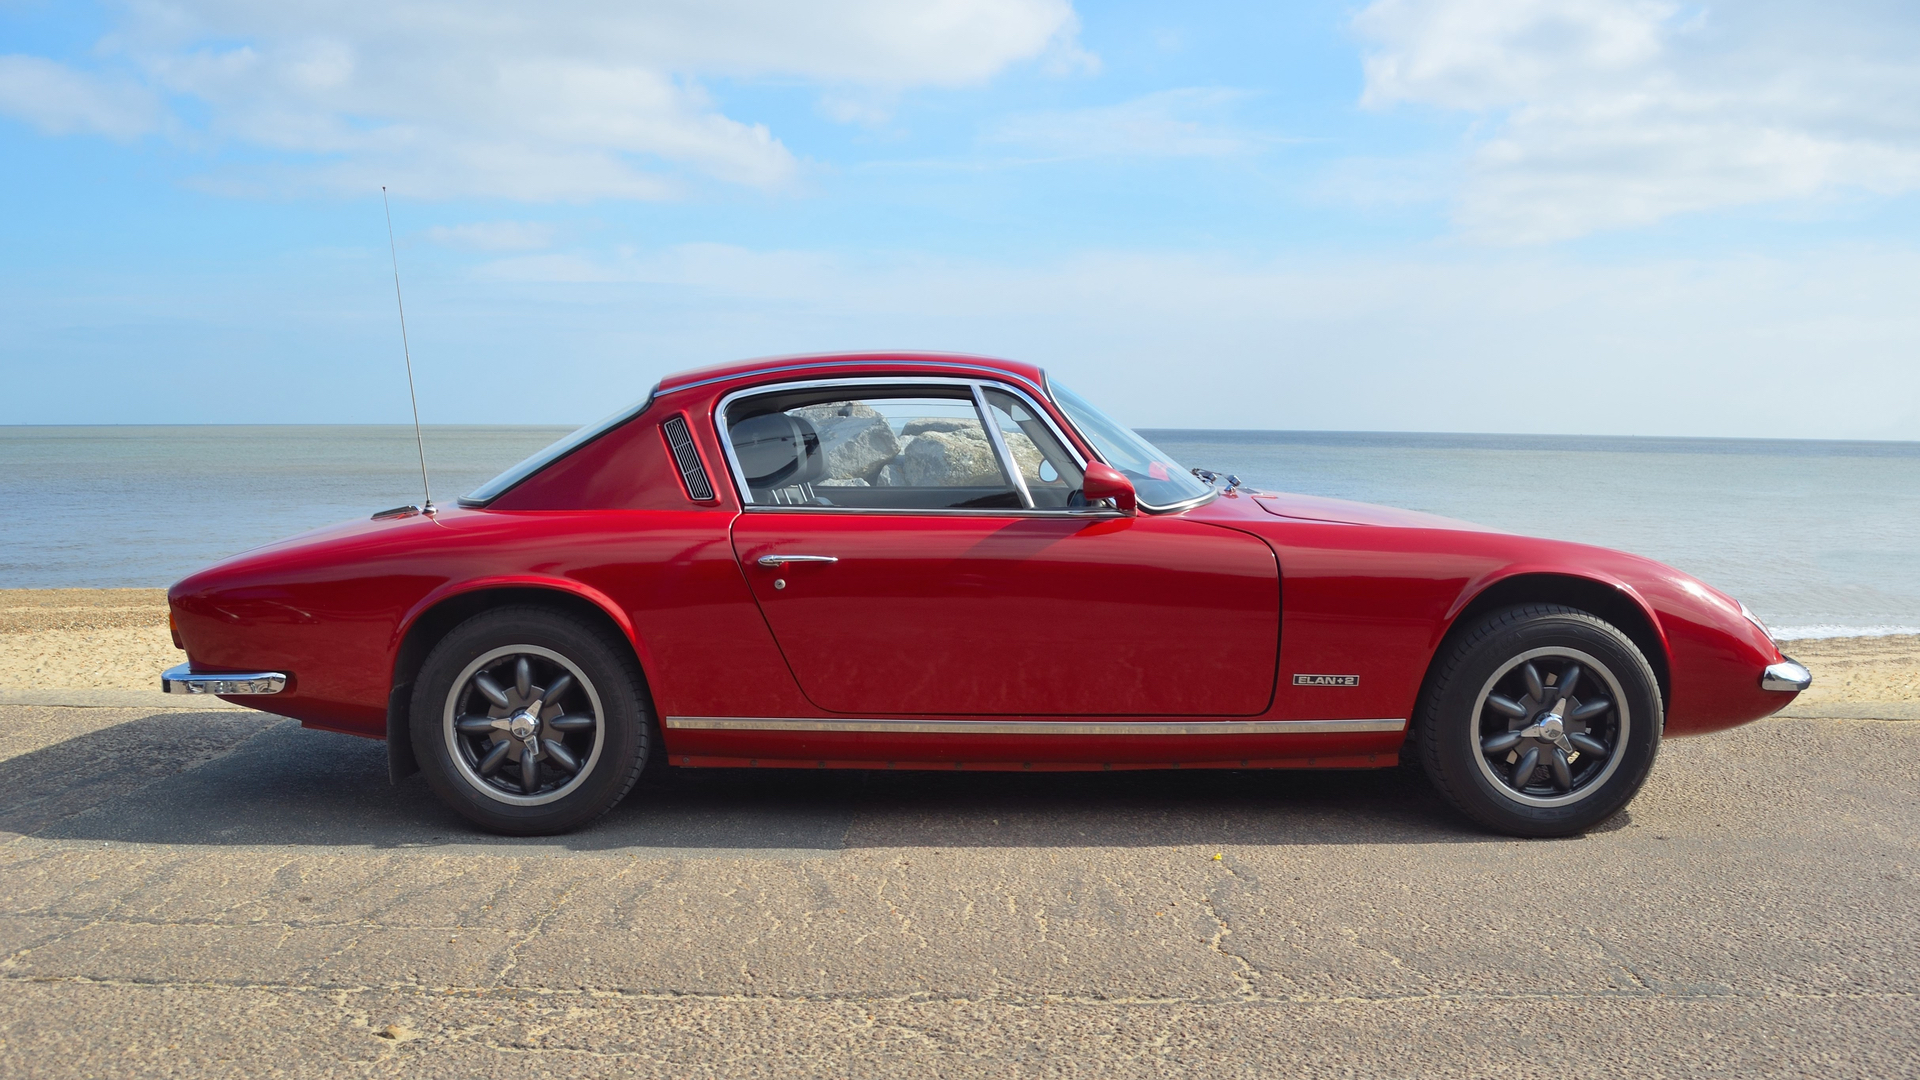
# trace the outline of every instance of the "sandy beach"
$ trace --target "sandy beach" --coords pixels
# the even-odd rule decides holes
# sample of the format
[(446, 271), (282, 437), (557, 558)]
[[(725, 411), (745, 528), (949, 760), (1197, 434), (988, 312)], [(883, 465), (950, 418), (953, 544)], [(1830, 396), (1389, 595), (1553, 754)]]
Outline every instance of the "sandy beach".
[(0, 690), (46, 692), (64, 690), (158, 690), (160, 672), (186, 659), (184, 653), (174, 648), (169, 633), (164, 589), (54, 589), (50, 590), (0, 590), (0, 647), (9, 660), (0, 678)]
[[(42, 699), (70, 690), (77, 704), (103, 692), (156, 692), (160, 672), (186, 658), (171, 644), (163, 589), (56, 589), (52, 590), (0, 590), (0, 646), (10, 661), (0, 672), (0, 695), (31, 693)], [(1807, 665), (1814, 675), (1814, 686), (1794, 702), (1787, 715), (1801, 717), (1920, 719), (1920, 635), (1815, 639), (1784, 642), (1785, 651)]]

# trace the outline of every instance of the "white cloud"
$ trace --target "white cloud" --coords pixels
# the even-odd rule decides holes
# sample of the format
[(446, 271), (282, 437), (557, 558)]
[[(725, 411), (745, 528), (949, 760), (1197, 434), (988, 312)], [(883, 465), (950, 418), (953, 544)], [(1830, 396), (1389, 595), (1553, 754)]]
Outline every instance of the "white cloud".
[(897, 103), (895, 94), (886, 90), (876, 91), (869, 90), (865, 92), (836, 91), (823, 94), (817, 103), (819, 113), (838, 123), (859, 125), (875, 129), (891, 120)]
[(1115, 105), (1029, 113), (1011, 117), (995, 126), (987, 135), (991, 141), (1025, 147), (1051, 156), (1075, 158), (1100, 157), (1206, 157), (1235, 155), (1249, 150), (1259, 140), (1233, 128), (1223, 117), (1229, 107), (1247, 96), (1242, 91), (1220, 88), (1183, 88), (1156, 92)]
[(434, 226), (424, 231), (428, 241), (444, 246), (481, 251), (524, 251), (545, 249), (553, 244), (556, 230), (550, 223), (509, 221), (491, 221), (448, 226)]
[(162, 109), (153, 92), (128, 81), (114, 82), (75, 71), (43, 58), (21, 55), (0, 56), (0, 114), (19, 117), (52, 134), (93, 133), (124, 141), (152, 131), (161, 125)]
[(1411, 103), (1480, 114), (1455, 212), (1467, 233), (1501, 242), (1551, 241), (1608, 229), (1644, 225), (1686, 212), (1867, 193), (1892, 194), (1920, 189), (1920, 22), (1910, 7), (1859, 0), (1810, 6), (1781, 3), (1697, 7), (1661, 0), (1377, 0), (1357, 16), (1354, 27), (1369, 44), (1363, 105), (1380, 108)]
[[(796, 171), (795, 157), (765, 125), (729, 117), (697, 80), (718, 77), (795, 79), (876, 93), (978, 84), (1015, 63), (1076, 54), (1077, 21), (1068, 0), (846, 0), (802, 5), (773, 0), (694, 0), (638, 5), (605, 1), (556, 7), (495, 0), (150, 0), (133, 5), (99, 51), (149, 100), (161, 95), (190, 102), (204, 138), (294, 155), (298, 168), (254, 175), (253, 185), (301, 182), (362, 191), (383, 177), (413, 196), (498, 196), (528, 200), (667, 197), (690, 176), (759, 187), (784, 185)], [(29, 57), (0, 72), (0, 108), (55, 130), (137, 131), (152, 127), (125, 103), (114, 113), (105, 83), (43, 59)]]

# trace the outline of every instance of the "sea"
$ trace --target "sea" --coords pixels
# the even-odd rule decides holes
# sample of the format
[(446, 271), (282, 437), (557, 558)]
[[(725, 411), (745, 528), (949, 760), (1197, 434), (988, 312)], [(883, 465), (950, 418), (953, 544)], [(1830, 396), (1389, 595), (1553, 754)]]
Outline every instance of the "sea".
[[(1142, 430), (1181, 463), (1238, 475), (1247, 486), (1402, 506), (1510, 530), (1625, 549), (1674, 565), (1745, 601), (1784, 638), (1920, 633), (1920, 443), (1566, 436), (1207, 430)], [(411, 427), (357, 426), (0, 426), (0, 588), (161, 587), (210, 562), (275, 539), (421, 499), (421, 474)], [(434, 499), (443, 505), (570, 431), (565, 427), (429, 426), (423, 439)]]

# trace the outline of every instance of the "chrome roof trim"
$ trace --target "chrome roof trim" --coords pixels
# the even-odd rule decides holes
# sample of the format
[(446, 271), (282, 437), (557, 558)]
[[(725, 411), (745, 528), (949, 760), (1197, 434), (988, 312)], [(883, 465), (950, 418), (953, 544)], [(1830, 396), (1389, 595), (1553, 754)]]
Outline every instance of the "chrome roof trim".
[[(916, 364), (985, 373), (996, 379), (1012, 379), (1047, 397), (1042, 385), (1015, 373), (991, 365), (933, 358), (916, 359), (904, 356), (890, 359), (836, 360), (832, 354), (824, 354), (815, 359), (792, 361), (773, 366), (706, 378), (664, 390), (656, 383), (654, 393), (674, 393), (722, 382), (834, 365), (869, 367), (886, 367)], [(903, 373), (903, 377), (914, 378), (936, 377), (923, 373)], [(1041, 382), (1046, 381), (1043, 373)]]

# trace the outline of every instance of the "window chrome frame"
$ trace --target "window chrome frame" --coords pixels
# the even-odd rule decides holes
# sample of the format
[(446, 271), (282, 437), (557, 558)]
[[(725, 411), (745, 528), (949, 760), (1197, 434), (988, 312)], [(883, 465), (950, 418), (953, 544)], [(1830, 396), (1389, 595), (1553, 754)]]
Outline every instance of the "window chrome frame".
[[(1104, 504), (1080, 508), (1037, 508), (986, 406), (984, 394), (987, 388), (1003, 391), (1024, 402), (1084, 472), (1088, 461), (1071, 439), (1065, 438), (1049, 411), (1021, 387), (998, 379), (965, 378), (928, 375), (906, 375), (894, 377), (840, 377), (761, 384), (736, 390), (721, 397), (714, 405), (712, 420), (743, 512), (787, 512), (982, 517), (1061, 517), (1094, 518), (1122, 516), (1118, 510)], [(912, 388), (918, 386), (966, 390), (966, 398), (974, 407), (1005, 474), (1014, 478), (1013, 488), (1023, 500), (1020, 508), (890, 508), (757, 504), (734, 451), (726, 418), (729, 407), (738, 400), (799, 390), (852, 388)]]
[(971, 384), (972, 398), (989, 442), (993, 447), (999, 459), (1003, 472), (1009, 477), (1021, 500), (1023, 508), (1029, 510), (1037, 509), (1030, 491), (997, 423), (991, 415), (991, 407), (986, 400), (984, 387), (977, 381)]
[[(1149, 503), (1139, 499), (1136, 491), (1136, 501), (1139, 509), (1154, 515), (1184, 512), (1213, 501), (1219, 494), (1219, 489), (1209, 483), (1207, 492), (1189, 499), (1174, 503), (1161, 505)], [(1042, 379), (1045, 395), (1061, 418), (1088, 448), (1090, 452), (1099, 453), (1098, 445), (1076, 424), (1071, 414), (1058, 399), (1049, 377), (1043, 373)]]

